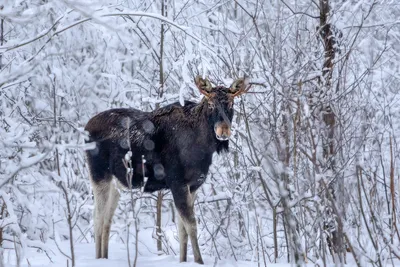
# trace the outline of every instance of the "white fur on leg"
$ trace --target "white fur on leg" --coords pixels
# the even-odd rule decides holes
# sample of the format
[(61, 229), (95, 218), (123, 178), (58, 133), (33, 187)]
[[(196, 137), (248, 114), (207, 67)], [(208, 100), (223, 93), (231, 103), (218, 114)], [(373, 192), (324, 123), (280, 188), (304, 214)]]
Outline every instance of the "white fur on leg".
[(96, 258), (108, 258), (108, 248), (110, 229), (113, 215), (118, 204), (119, 197), (119, 193), (116, 188), (114, 183), (110, 181), (106, 181), (104, 182), (96, 183), (92, 182), (92, 186), (94, 195), (95, 202), (94, 221), (95, 234), (96, 252)]
[(102, 240), (103, 224), (104, 220), (103, 215), (104, 215), (103, 210), (105, 203), (107, 203), (108, 191), (109, 183), (106, 182), (97, 184), (97, 183), (92, 182), (92, 187), (93, 189), (95, 206), (94, 213), (94, 226), (95, 232), (96, 254), (96, 258), (102, 258), (102, 254), (101, 250), (102, 244)]
[[(190, 193), (190, 190), (189, 190), (187, 202), (188, 203), (188, 207), (191, 211), (190, 213), (194, 216), (191, 218), (185, 218), (179, 215), (180, 219), (179, 224), (180, 249), (180, 255), (181, 262), (186, 259), (187, 251), (187, 242), (189, 236), (192, 246), (194, 257), (195, 262), (200, 264), (204, 264), (200, 251), (198, 243), (197, 234), (197, 225), (194, 214), (194, 202), (196, 197), (195, 192)], [(183, 227), (185, 231), (181, 231), (181, 227)], [(181, 242), (181, 236), (183, 241), (187, 241), (186, 242)], [(186, 249), (185, 247), (186, 244)]]
[(187, 251), (188, 239), (188, 235), (185, 228), (184, 223), (182, 219), (180, 214), (178, 212), (178, 226), (179, 234), (180, 252), (180, 262), (186, 262), (187, 260)]
[(197, 225), (195, 219), (192, 223), (188, 224), (186, 224), (186, 230), (189, 236), (191, 241), (194, 258), (195, 262), (199, 263), (200, 264), (204, 264), (200, 251), (197, 236)]
[(119, 201), (120, 195), (116, 187), (115, 183), (111, 182), (110, 184), (109, 191), (109, 195), (108, 199), (107, 204), (104, 208), (103, 213), (103, 219), (102, 240), (102, 248), (101, 246), (102, 253), (102, 257), (104, 258), (108, 258), (108, 250), (110, 231), (113, 216)]
[[(96, 259), (102, 258), (101, 257), (101, 240), (102, 226), (101, 222), (102, 220), (97, 217), (94, 218), (95, 237), (95, 243)], [(96, 212), (95, 213), (96, 215)]]
[[(195, 262), (202, 264), (204, 264), (201, 254), (198, 242), (197, 235), (197, 225), (196, 221), (193, 217), (189, 222), (184, 219), (182, 219), (182, 224), (184, 227), (186, 231), (186, 246), (187, 244), (187, 237), (189, 236), (191, 243)], [(182, 252), (182, 243), (181, 245), (181, 254)], [(181, 258), (182, 260), (182, 255)]]

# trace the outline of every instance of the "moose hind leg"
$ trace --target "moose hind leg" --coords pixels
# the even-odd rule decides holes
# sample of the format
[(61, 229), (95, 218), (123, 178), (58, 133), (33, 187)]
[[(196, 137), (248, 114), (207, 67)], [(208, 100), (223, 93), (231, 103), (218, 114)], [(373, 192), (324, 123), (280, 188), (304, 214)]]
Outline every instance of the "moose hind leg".
[(175, 186), (171, 188), (171, 189), (176, 207), (180, 216), (179, 229), (179, 234), (182, 239), (180, 242), (180, 257), (181, 261), (185, 261), (187, 253), (187, 237), (189, 236), (192, 246), (194, 257), (195, 262), (200, 264), (204, 264), (200, 251), (197, 238), (197, 226), (194, 211), (194, 202), (195, 194), (190, 192), (189, 188), (186, 186)]
[(104, 207), (103, 216), (103, 226), (102, 233), (101, 250), (102, 258), (108, 258), (108, 250), (109, 242), (110, 230), (113, 216), (117, 207), (120, 195), (115, 185), (115, 183), (111, 182), (110, 184), (108, 197), (106, 206)]
[(95, 201), (94, 222), (95, 232), (96, 254), (96, 258), (108, 258), (108, 246), (110, 229), (113, 215), (117, 206), (119, 198), (119, 194), (114, 185), (111, 179), (100, 182), (93, 183), (93, 189)]
[[(96, 208), (95, 206), (94, 215), (94, 228), (95, 248), (96, 257), (94, 258), (98, 259), (101, 258), (101, 245), (102, 227), (102, 220), (97, 216), (101, 216), (101, 212), (100, 214), (97, 210), (96, 212), (97, 206)], [(94, 205), (96, 206), (96, 204)]]
[(94, 211), (94, 233), (95, 237), (96, 255), (96, 259), (101, 258), (102, 258), (101, 248), (102, 246), (103, 222), (104, 224), (104, 204), (107, 203), (107, 192), (108, 182), (97, 183), (93, 182), (92, 185), (94, 197), (95, 206)]

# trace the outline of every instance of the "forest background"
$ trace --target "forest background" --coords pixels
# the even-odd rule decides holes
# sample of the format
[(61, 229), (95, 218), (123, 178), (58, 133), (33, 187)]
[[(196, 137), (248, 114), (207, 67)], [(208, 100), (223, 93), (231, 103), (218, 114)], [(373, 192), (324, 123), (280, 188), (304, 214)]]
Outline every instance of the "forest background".
[[(0, 8), (0, 264), (28, 264), (32, 249), (52, 262), (59, 257), (75, 267), (75, 248), (83, 243), (93, 245), (93, 199), (84, 156), (84, 126), (91, 116), (109, 108), (128, 107), (149, 111), (176, 101), (202, 99), (192, 80), (198, 74), (206, 76), (215, 84), (229, 85), (236, 78), (248, 76), (252, 85), (251, 91), (236, 101), (230, 153), (215, 157), (207, 181), (199, 191), (196, 204), (201, 251), (216, 262), (227, 258), (267, 266), (271, 263), (288, 262), (300, 265), (305, 261), (323, 266), (332, 263), (341, 264), (349, 261), (358, 266), (389, 266), (400, 259), (399, 206), (400, 175), (399, 171), (400, 85), (400, 2), (388, 0), (250, 0), (246, 1), (122, 0), (1, 0)], [(134, 199), (133, 209), (129, 192), (123, 194), (112, 228), (112, 242), (129, 247), (131, 258), (142, 257), (137, 248), (146, 243), (146, 251), (152, 254), (177, 255), (175, 215), (169, 190)]]

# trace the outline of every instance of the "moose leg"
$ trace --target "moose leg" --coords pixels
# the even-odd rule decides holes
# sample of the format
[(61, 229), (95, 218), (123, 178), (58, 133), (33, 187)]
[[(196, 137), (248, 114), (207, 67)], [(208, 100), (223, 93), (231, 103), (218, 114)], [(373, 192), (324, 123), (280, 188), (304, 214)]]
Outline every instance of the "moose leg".
[(108, 258), (108, 245), (110, 229), (112, 218), (118, 202), (119, 194), (114, 185), (109, 181), (102, 181), (104, 182), (93, 183), (93, 191), (95, 200), (94, 221), (95, 234), (96, 252), (96, 258)]
[(196, 195), (194, 191), (190, 193), (190, 189), (189, 191), (190, 201), (190, 205), (193, 216), (193, 222), (189, 225), (189, 228), (186, 228), (191, 241), (194, 257), (195, 262), (199, 263), (200, 264), (204, 264), (200, 251), (197, 235), (197, 225), (194, 212), (194, 204)]
[(188, 239), (188, 235), (184, 226), (184, 223), (182, 219), (180, 213), (178, 216), (178, 226), (179, 234), (180, 252), (180, 262), (186, 262), (187, 260), (187, 251)]
[(102, 254), (102, 258), (108, 258), (108, 250), (110, 231), (113, 216), (115, 211), (118, 204), (119, 198), (120, 196), (118, 191), (116, 188), (114, 183), (110, 183), (109, 193), (107, 203), (105, 207), (104, 208), (104, 216), (102, 236), (102, 248), (101, 246)]
[(200, 264), (204, 264), (200, 251), (197, 238), (197, 226), (194, 213), (194, 200), (195, 194), (190, 192), (189, 188), (186, 186), (182, 186), (179, 185), (171, 187), (171, 189), (176, 207), (180, 216), (179, 226), (180, 248), (180, 261), (186, 261), (187, 257), (187, 241), (189, 236), (192, 246), (194, 257), (195, 262)]
[(103, 230), (104, 214), (104, 205), (107, 201), (107, 196), (106, 192), (107, 192), (106, 188), (109, 186), (107, 182), (97, 183), (93, 182), (92, 185), (94, 197), (95, 206), (94, 211), (94, 230), (96, 249), (96, 259), (100, 258), (102, 257), (101, 252), (102, 234)]

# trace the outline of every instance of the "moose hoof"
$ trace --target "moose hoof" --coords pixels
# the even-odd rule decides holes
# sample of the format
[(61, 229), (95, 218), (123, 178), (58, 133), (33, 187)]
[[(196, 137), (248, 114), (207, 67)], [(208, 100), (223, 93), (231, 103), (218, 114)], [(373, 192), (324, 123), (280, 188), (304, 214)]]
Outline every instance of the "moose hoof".
[(199, 264), (204, 265), (204, 263), (202, 259), (201, 258), (194, 261)]

